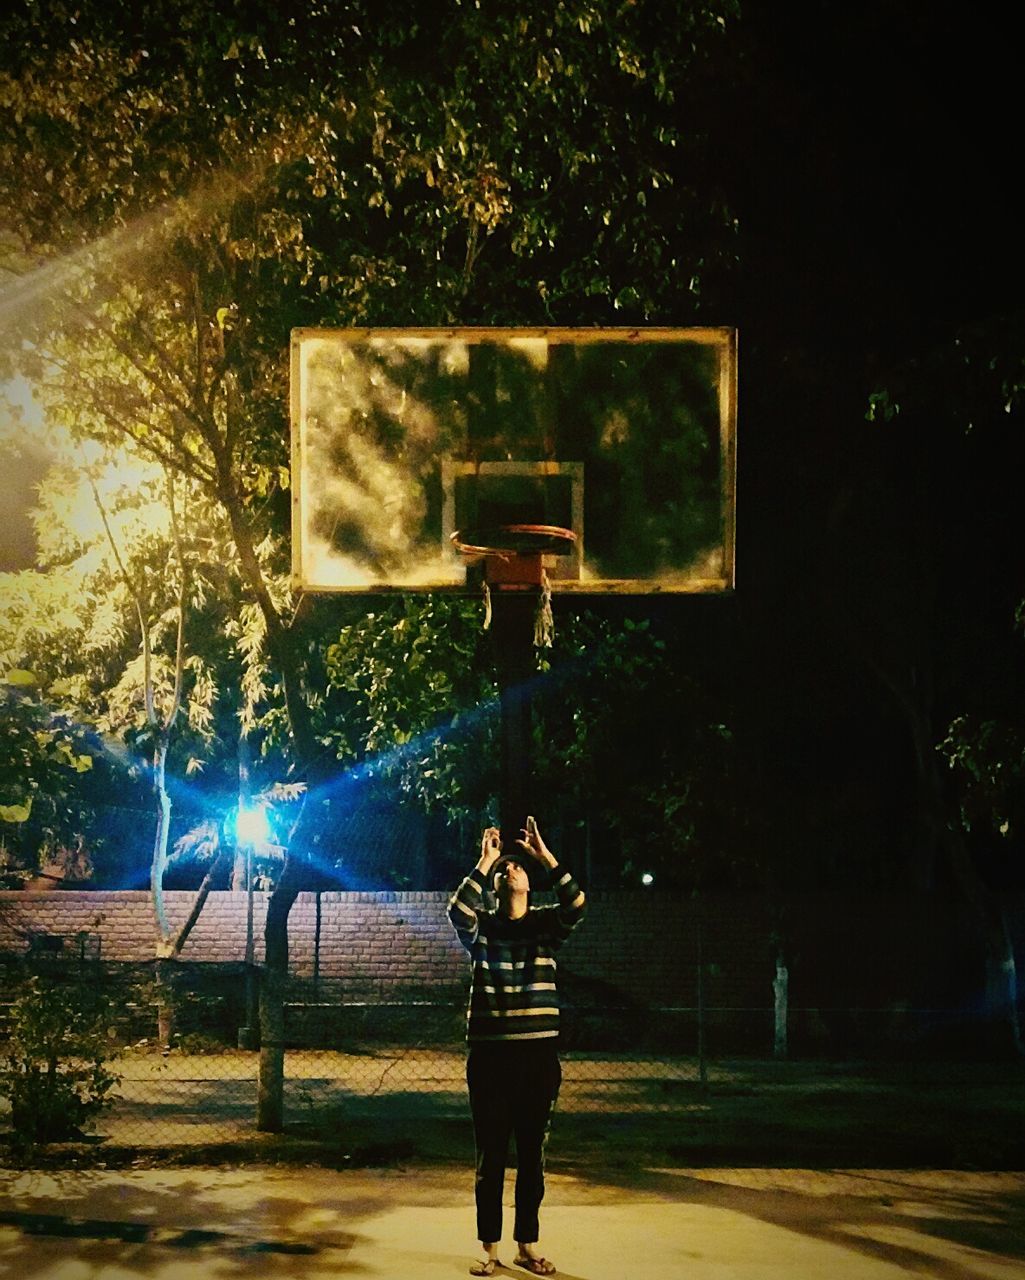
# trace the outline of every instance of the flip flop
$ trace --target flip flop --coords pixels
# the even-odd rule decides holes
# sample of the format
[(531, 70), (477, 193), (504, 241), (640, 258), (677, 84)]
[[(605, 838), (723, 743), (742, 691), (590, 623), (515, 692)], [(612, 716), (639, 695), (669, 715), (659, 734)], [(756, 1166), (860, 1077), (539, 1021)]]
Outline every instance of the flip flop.
[(556, 1274), (556, 1267), (544, 1257), (534, 1259), (526, 1256), (519, 1256), (514, 1259), (514, 1265), (518, 1266), (534, 1275), (543, 1276), (548, 1276)]
[(469, 1269), (470, 1275), (489, 1277), (493, 1275), (496, 1267), (502, 1264), (494, 1259), (483, 1260), (472, 1264)]

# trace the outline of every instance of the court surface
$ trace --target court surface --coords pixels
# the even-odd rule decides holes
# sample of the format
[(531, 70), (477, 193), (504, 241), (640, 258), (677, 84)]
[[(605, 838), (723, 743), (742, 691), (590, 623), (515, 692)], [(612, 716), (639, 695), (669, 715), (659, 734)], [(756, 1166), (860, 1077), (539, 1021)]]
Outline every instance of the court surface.
[[(583, 1179), (553, 1173), (542, 1213), (543, 1247), (566, 1280), (887, 1280), (910, 1275), (948, 1280), (1020, 1280), (1025, 1274), (1025, 1173), (868, 1170), (836, 1171), (729, 1169), (621, 1170)], [(415, 1277), (420, 1280), (466, 1275), (473, 1248), (470, 1175), (459, 1170), (410, 1167), (404, 1169), (339, 1171), (274, 1167), (29, 1171), (0, 1170), (0, 1276), (23, 1280), (233, 1280), (242, 1278)], [(526, 1275), (509, 1264), (498, 1275)], [(502, 1260), (511, 1264), (512, 1247), (505, 1245)]]

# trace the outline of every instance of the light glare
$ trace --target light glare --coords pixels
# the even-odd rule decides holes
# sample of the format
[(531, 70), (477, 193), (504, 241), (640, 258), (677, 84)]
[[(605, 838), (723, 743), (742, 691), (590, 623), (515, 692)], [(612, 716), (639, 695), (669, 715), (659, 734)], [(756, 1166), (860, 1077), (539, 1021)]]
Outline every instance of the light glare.
[(264, 845), (269, 840), (270, 830), (266, 810), (262, 807), (241, 807), (238, 813), (236, 825), (237, 837), (240, 844)]

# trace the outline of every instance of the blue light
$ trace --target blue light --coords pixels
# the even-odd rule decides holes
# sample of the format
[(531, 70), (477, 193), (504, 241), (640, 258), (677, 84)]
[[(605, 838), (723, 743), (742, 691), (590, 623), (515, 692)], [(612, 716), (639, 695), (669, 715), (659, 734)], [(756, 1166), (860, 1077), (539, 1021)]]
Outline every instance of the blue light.
[(235, 823), (236, 836), (239, 843), (257, 846), (265, 844), (270, 840), (270, 826), (267, 814), (266, 808), (262, 806), (241, 806), (238, 811)]

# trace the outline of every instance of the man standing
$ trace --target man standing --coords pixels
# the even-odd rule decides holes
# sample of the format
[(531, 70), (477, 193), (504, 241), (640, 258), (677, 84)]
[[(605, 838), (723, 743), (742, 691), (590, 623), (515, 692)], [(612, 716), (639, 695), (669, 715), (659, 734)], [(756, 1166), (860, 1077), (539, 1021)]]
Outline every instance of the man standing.
[[(484, 1256), (469, 1269), (473, 1275), (490, 1276), (499, 1264), (498, 1247), (502, 1232), (502, 1196), (509, 1139), (515, 1134), (517, 1157), (514, 1236), (518, 1246), (514, 1263), (535, 1275), (554, 1275), (555, 1267), (538, 1252), (538, 1211), (544, 1192), (544, 1148), (562, 1074), (558, 1056), (559, 1014), (556, 974), (556, 952), (583, 917), (586, 898), (568, 870), (559, 864), (542, 840), (533, 817), (528, 817), (515, 854), (503, 856), (499, 831), (490, 827), (483, 833), (480, 859), (450, 900), (449, 917), (473, 964), (467, 1024), (467, 1075), (476, 1149), (475, 1195), (478, 1233)], [(540, 908), (531, 907), (526, 866), (532, 861), (548, 868), (559, 905)], [(498, 898), (497, 912), (483, 910), (483, 891), (490, 885)]]

